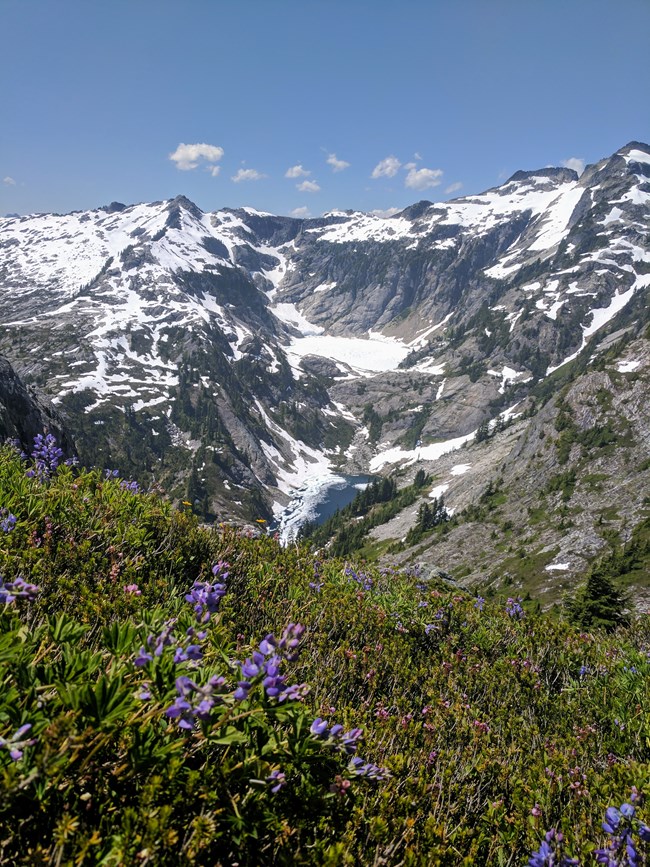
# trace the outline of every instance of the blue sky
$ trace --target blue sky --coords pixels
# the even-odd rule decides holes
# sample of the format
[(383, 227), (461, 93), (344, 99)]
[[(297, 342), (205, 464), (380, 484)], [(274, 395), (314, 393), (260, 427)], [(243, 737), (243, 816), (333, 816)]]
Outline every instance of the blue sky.
[(287, 0), (0, 0), (0, 213), (86, 209), (117, 200), (127, 203), (165, 199), (182, 192), (206, 210), (249, 205), (275, 213), (317, 215), (334, 208), (369, 210), (400, 208), (423, 198), (438, 201), (496, 186), (514, 171), (573, 161), (595, 162), (633, 139), (650, 142), (649, 69), (650, 3), (644, 0)]

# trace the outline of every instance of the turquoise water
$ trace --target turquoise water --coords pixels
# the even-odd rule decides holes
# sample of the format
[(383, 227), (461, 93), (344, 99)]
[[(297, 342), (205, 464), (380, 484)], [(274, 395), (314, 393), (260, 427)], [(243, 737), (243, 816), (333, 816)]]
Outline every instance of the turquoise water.
[(328, 488), (322, 500), (319, 501), (315, 508), (315, 515), (313, 519), (315, 523), (320, 525), (335, 513), (337, 509), (341, 509), (350, 503), (359, 491), (366, 487), (373, 481), (374, 477), (367, 475), (357, 475), (353, 476), (342, 476), (342, 483)]

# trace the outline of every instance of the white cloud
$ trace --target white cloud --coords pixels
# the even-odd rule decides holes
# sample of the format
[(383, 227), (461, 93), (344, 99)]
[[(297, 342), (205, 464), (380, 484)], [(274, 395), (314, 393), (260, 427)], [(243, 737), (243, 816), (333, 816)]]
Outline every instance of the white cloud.
[(187, 171), (195, 169), (201, 161), (211, 164), (217, 163), (223, 156), (224, 152), (223, 148), (205, 143), (187, 144), (181, 142), (173, 153), (169, 154), (169, 159), (173, 161), (179, 170)]
[(390, 207), (386, 209), (376, 209), (369, 211), (372, 215), (380, 217), (390, 217), (400, 212), (403, 208), (394, 207)]
[(375, 217), (393, 217), (400, 212), (404, 210), (404, 208), (375, 208), (374, 211), (369, 212)]
[(240, 168), (236, 175), (232, 176), (231, 180), (236, 183), (239, 183), (243, 181), (256, 181), (265, 178), (265, 174), (261, 173), (254, 169), (244, 169)]
[(564, 160), (562, 164), (563, 166), (576, 171), (580, 175), (582, 174), (585, 168), (585, 160), (580, 158), (572, 157), (571, 158)]
[(321, 188), (318, 183), (314, 181), (306, 180), (301, 183), (296, 185), (297, 189), (302, 192), (309, 192), (314, 193), (319, 192)]
[(372, 172), (371, 177), (375, 179), (382, 177), (392, 177), (396, 175), (401, 166), (401, 162), (396, 157), (391, 155), (380, 161), (375, 167)]
[(9, 176), (7, 176), (3, 178), (3, 183), (7, 185), (16, 185), (16, 180)]
[(462, 182), (455, 182), (446, 187), (444, 191), (446, 194), (450, 194), (459, 191), (463, 186)]
[(285, 176), (287, 178), (291, 178), (293, 179), (301, 177), (305, 177), (311, 174), (311, 171), (305, 170), (301, 164), (299, 164), (291, 167), (286, 171)]
[(405, 180), (405, 186), (411, 189), (422, 190), (432, 187), (438, 186), (441, 182), (440, 178), (444, 172), (439, 169), (427, 169), (429, 168), (416, 169), (415, 164), (407, 164), (408, 173)]
[(207, 171), (211, 174), (212, 177), (216, 177), (220, 174), (221, 167), (219, 166), (211, 165), (213, 166), (208, 166), (206, 167)]
[(338, 159), (334, 153), (328, 155), (326, 162), (330, 165), (335, 173), (342, 171), (350, 166), (350, 163), (343, 160)]
[(290, 215), (296, 218), (306, 218), (310, 216), (310, 210), (305, 206), (295, 208), (291, 211)]

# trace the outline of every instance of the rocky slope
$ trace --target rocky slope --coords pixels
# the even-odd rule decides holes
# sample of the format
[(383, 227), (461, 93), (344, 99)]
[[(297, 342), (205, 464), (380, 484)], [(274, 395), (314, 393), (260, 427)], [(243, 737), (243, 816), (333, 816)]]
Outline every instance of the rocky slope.
[[(390, 218), (339, 211), (303, 221), (242, 209), (204, 213), (186, 198), (127, 207), (118, 203), (94, 211), (60, 215), (34, 215), (0, 220), (0, 348), (28, 381), (44, 387), (68, 419), (84, 460), (161, 481), (209, 518), (277, 517), (292, 497), (327, 483), (340, 470), (391, 472), (419, 457), (443, 476), (447, 452), (473, 440), (476, 432), (528, 410), (529, 418), (473, 447), (477, 466), (490, 451), (504, 459), (486, 464), (483, 477), (503, 481), (517, 502), (516, 476), (521, 477), (521, 497), (548, 482), (558, 469), (537, 448), (560, 412), (548, 395), (571, 369), (581, 408), (603, 389), (612, 393), (611, 406), (596, 405), (594, 426), (607, 425), (606, 410), (630, 425), (639, 444), (644, 434), (631, 413), (645, 387), (642, 343), (636, 370), (605, 369), (595, 380), (586, 363), (613, 331), (641, 342), (650, 278), (650, 147), (635, 141), (578, 175), (565, 168), (518, 172), (500, 187), (445, 203), (420, 202)], [(480, 498), (481, 486), (453, 475), (458, 510)], [(631, 376), (641, 383), (626, 404), (619, 398)], [(598, 546), (584, 530), (585, 556)], [(639, 499), (632, 497), (635, 521), (640, 515)], [(418, 552), (426, 559), (439, 558), (427, 549)], [(474, 556), (469, 575), (481, 572)]]
[(0, 357), (0, 440), (10, 439), (18, 442), (25, 451), (30, 452), (35, 438), (38, 434), (51, 433), (56, 436), (66, 455), (72, 456), (75, 451), (73, 442), (65, 428), (59, 415), (51, 404), (42, 394), (38, 394), (32, 389), (28, 389), (17, 375), (6, 358)]

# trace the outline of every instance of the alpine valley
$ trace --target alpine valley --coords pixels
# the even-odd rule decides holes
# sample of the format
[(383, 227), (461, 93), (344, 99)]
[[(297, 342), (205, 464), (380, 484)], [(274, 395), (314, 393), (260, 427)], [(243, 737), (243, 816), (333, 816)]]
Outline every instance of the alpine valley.
[[(443, 570), (466, 585), (506, 584), (550, 604), (577, 581), (598, 555), (628, 557), (623, 573), (639, 609), (650, 609), (650, 585), (645, 567), (650, 549), (650, 239), (650, 146), (632, 142), (578, 175), (566, 167), (517, 172), (500, 187), (444, 203), (421, 201), (390, 217), (339, 210), (315, 219), (294, 219), (243, 208), (204, 213), (186, 198), (129, 206), (117, 203), (88, 212), (0, 218), (0, 351), (8, 361), (2, 400), (7, 435), (15, 435), (16, 394), (26, 397), (23, 383), (48, 397), (57, 411), (38, 409), (57, 431), (60, 417), (84, 464), (119, 469), (145, 484), (160, 483), (176, 501), (188, 501), (206, 521), (269, 522), (290, 540), (324, 491), (351, 473), (391, 477), (395, 483), (376, 518), (360, 512), (333, 533), (362, 553)], [(426, 522), (437, 511), (447, 520)]]

